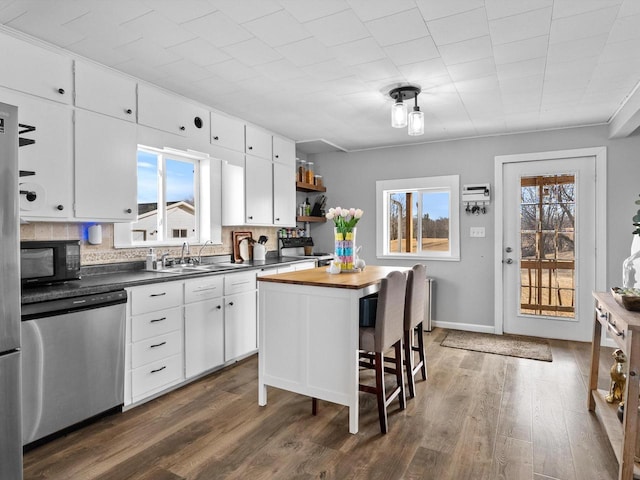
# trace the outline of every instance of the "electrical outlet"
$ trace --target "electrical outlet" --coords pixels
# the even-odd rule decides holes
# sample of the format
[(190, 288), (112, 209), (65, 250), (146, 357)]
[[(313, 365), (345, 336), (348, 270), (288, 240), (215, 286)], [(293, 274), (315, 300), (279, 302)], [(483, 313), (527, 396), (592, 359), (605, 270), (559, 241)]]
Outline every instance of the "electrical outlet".
[(470, 237), (482, 238), (485, 237), (485, 228), (483, 227), (470, 227)]

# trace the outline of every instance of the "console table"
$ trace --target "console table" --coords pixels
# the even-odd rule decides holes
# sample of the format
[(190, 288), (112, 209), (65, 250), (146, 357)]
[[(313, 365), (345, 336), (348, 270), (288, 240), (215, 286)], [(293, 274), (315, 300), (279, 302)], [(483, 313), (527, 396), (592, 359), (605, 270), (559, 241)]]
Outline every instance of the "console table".
[[(595, 304), (595, 314), (589, 383), (588, 402), (589, 411), (598, 410), (600, 420), (607, 434), (619, 464), (619, 480), (629, 480), (640, 477), (640, 464), (633, 459), (640, 461), (638, 410), (638, 403), (640, 380), (640, 313), (628, 311), (616, 302), (611, 293), (605, 292), (594, 292)], [(598, 381), (601, 335), (603, 326), (619, 348), (623, 350), (627, 358), (627, 380), (623, 399), (625, 406), (624, 422), (621, 424), (616, 414), (618, 404), (608, 404), (604, 398), (608, 391), (598, 390)]]

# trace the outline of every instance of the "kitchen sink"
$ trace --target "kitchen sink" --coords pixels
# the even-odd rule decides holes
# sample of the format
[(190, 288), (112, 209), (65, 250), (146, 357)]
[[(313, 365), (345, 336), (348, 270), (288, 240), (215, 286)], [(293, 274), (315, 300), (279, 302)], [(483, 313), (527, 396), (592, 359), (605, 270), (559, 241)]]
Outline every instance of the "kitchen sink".
[(216, 263), (214, 264), (192, 265), (178, 265), (164, 268), (155, 271), (162, 273), (185, 274), (192, 274), (209, 272), (233, 270), (240, 268), (246, 268), (246, 265), (235, 264), (231, 263)]
[(202, 273), (208, 271), (199, 267), (193, 266), (183, 266), (179, 265), (181, 266), (168, 267), (161, 269), (156, 270), (157, 272), (164, 273), (184, 274), (189, 273)]

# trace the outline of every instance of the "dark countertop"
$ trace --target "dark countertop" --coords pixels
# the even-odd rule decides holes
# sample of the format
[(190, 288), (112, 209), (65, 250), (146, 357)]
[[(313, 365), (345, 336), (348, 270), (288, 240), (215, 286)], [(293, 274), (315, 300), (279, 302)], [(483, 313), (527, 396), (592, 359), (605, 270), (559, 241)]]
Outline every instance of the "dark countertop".
[(23, 288), (21, 294), (22, 305), (39, 302), (119, 290), (133, 286), (194, 278), (207, 275), (217, 275), (261, 269), (285, 264), (298, 263), (313, 259), (313, 256), (306, 259), (298, 257), (272, 257), (262, 261), (246, 261), (242, 263), (242, 269), (236, 266), (224, 271), (188, 273), (183, 274), (148, 271), (144, 270), (144, 262), (134, 262), (120, 265), (116, 264), (83, 268), (81, 279), (58, 284), (44, 286)]

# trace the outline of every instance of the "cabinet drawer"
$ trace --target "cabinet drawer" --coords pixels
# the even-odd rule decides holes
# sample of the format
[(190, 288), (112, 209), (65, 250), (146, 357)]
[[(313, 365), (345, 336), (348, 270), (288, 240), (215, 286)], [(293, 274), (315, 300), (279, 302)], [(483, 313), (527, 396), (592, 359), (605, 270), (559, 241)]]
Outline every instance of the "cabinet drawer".
[(131, 289), (131, 314), (136, 315), (143, 313), (169, 308), (182, 304), (183, 293), (183, 285), (180, 281), (173, 283), (160, 283)]
[(132, 371), (132, 395), (135, 401), (139, 400), (140, 396), (146, 393), (182, 379), (183, 364), (182, 355), (178, 354), (143, 366)]
[(607, 336), (613, 339), (617, 346), (626, 353), (627, 349), (627, 344), (628, 324), (624, 319), (611, 313), (604, 304), (598, 303), (596, 307), (596, 314), (600, 322), (607, 333)]
[(248, 272), (224, 275), (224, 294), (227, 295), (246, 291), (255, 290), (256, 286), (256, 273), (252, 271), (253, 272)]
[(175, 307), (162, 311), (152, 312), (132, 317), (132, 342), (137, 342), (141, 340), (153, 337), (177, 330), (180, 330), (182, 325), (182, 307)]
[(207, 278), (185, 281), (185, 303), (189, 303), (214, 298), (221, 297), (223, 294), (224, 276), (213, 276)]
[(182, 337), (180, 331), (175, 331), (167, 334), (154, 337), (137, 342), (132, 345), (132, 368), (135, 369), (141, 366), (154, 362), (159, 361), (170, 356), (182, 353)]

